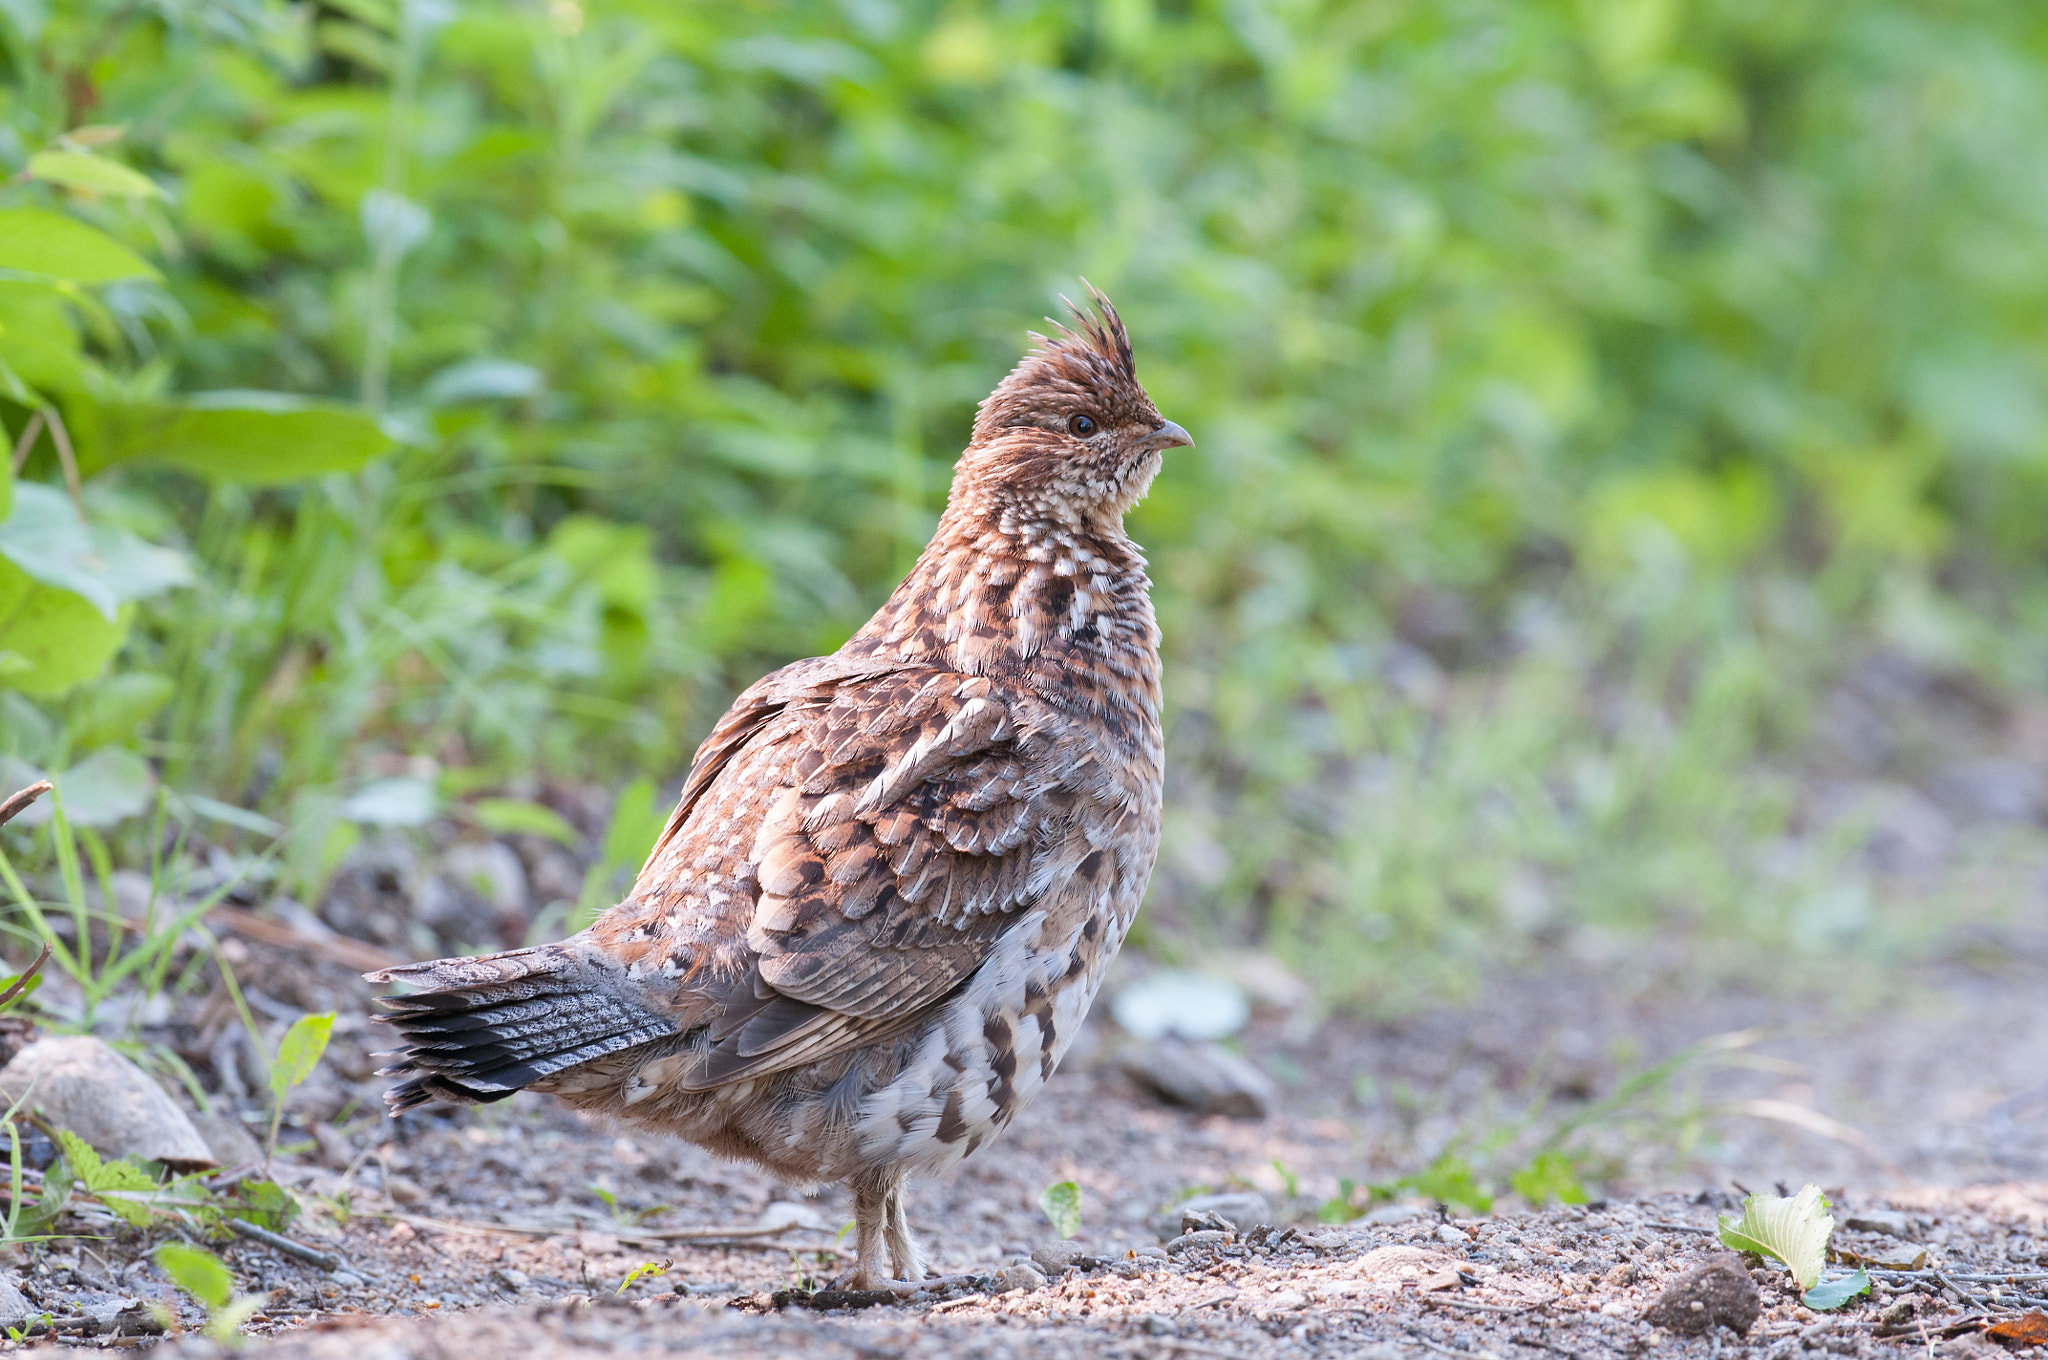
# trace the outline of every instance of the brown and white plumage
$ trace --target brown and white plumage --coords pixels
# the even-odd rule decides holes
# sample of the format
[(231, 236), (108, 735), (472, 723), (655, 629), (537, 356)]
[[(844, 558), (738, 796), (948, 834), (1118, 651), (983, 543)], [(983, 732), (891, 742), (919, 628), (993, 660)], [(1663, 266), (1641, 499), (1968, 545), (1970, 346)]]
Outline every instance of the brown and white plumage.
[(896, 1274), (923, 1277), (899, 1194), (906, 1173), (945, 1168), (995, 1135), (1053, 1072), (1135, 914), (1158, 852), (1162, 765), (1157, 634), (1143, 559), (1121, 522), (1185, 432), (1161, 417), (1137, 382), (1127, 335), (1109, 300), (1093, 292), (1096, 310), (1038, 344), (982, 404), (935, 538), (884, 607), (835, 654), (785, 666), (743, 692), (698, 752), (675, 811), (628, 897), (577, 937), (531, 950), (413, 965), (370, 975), (417, 989), (383, 1001), (406, 1044), (390, 1100), (395, 1113), (429, 1101), (486, 1102), (529, 1087), (682, 1136), (799, 1181), (849, 1180), (855, 1193), (860, 1283), (872, 1282), (884, 1239)]

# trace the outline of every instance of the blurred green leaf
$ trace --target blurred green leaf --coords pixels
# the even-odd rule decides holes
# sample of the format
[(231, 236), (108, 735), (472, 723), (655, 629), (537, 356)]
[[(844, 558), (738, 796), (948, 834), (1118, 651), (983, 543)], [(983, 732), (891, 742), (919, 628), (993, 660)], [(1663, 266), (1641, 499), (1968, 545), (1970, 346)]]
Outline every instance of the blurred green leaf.
[(502, 798), (482, 798), (469, 805), (471, 812), (485, 829), (497, 835), (530, 834), (542, 836), (574, 849), (581, 846), (583, 837), (559, 814), (544, 805), (525, 800)]
[(81, 152), (43, 151), (30, 157), (26, 171), (30, 177), (69, 188), (87, 190), (119, 196), (160, 198), (164, 193), (152, 180), (129, 167), (103, 157)]
[(1548, 1151), (1535, 1155), (1528, 1167), (1510, 1177), (1512, 1188), (1532, 1205), (1541, 1205), (1554, 1201), (1566, 1204), (1584, 1204), (1588, 1197), (1571, 1160), (1560, 1152)]
[(1491, 1213), (1492, 1199), (1477, 1185), (1472, 1168), (1465, 1159), (1454, 1154), (1447, 1153), (1440, 1156), (1424, 1171), (1399, 1183), (1404, 1187), (1443, 1204), (1465, 1207), (1479, 1214)]
[(90, 602), (110, 624), (117, 621), (120, 606), (193, 581), (190, 565), (184, 554), (150, 545), (122, 529), (86, 523), (63, 491), (35, 483), (20, 483), (15, 489), (12, 513), (0, 527), (0, 554), (36, 581), (74, 593)]
[(158, 1265), (173, 1282), (211, 1311), (225, 1308), (233, 1295), (233, 1280), (224, 1263), (210, 1251), (181, 1242), (166, 1242), (156, 1248), (154, 1255)]
[(337, 472), (354, 472), (390, 448), (392, 442), (374, 418), (353, 408), (267, 392), (225, 391), (197, 395), (175, 403), (120, 403), (101, 406), (75, 421), (82, 462), (91, 470), (129, 461), (167, 464), (210, 480), (256, 486), (279, 485)]
[(126, 622), (110, 622), (91, 601), (76, 593), (37, 581), (11, 562), (0, 557), (0, 685), (36, 695), (58, 695), (100, 674), (126, 636)]
[(0, 268), (43, 275), (83, 284), (98, 284), (127, 279), (152, 279), (158, 277), (156, 269), (104, 233), (67, 216), (37, 208), (0, 208)]
[(1048, 1219), (1057, 1238), (1067, 1240), (1077, 1236), (1081, 1228), (1081, 1193), (1076, 1181), (1062, 1181), (1045, 1187), (1040, 1198), (1040, 1207)]

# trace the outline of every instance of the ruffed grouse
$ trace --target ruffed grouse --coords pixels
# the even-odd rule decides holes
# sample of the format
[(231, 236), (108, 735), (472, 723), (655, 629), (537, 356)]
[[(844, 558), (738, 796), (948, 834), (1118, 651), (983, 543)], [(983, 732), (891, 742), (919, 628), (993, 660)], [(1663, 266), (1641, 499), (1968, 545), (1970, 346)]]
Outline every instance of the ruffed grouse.
[(368, 977), (413, 989), (382, 1001), (405, 1043), (388, 1100), (395, 1113), (432, 1101), (488, 1103), (526, 1087), (682, 1137), (797, 1182), (847, 1180), (855, 1198), (858, 1261), (848, 1285), (876, 1285), (883, 1241), (897, 1277), (926, 1278), (902, 1205), (905, 1175), (941, 1171), (995, 1137), (1053, 1073), (1138, 909), (1159, 848), (1162, 769), (1158, 636), (1143, 557), (1121, 524), (1186, 431), (1163, 419), (1137, 381), (1127, 334), (1110, 301), (1092, 288), (1095, 308), (1035, 347), (981, 405), (934, 539), (883, 608), (835, 654), (789, 664), (745, 690), (698, 751), (675, 810), (627, 898), (578, 935), (546, 946), (390, 968)]

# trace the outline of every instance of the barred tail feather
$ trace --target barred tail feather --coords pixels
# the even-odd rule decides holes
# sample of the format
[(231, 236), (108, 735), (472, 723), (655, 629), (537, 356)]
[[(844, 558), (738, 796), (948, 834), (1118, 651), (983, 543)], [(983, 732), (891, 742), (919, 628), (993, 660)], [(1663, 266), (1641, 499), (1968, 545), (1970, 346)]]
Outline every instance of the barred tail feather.
[(397, 1029), (406, 1047), (398, 1060), (379, 1074), (406, 1077), (385, 1095), (393, 1115), (433, 1102), (476, 1104), (498, 1101), (557, 1072), (679, 1032), (675, 1022), (630, 1001), (610, 987), (566, 945), (557, 944), (471, 958), (444, 959), (386, 969), (364, 975), (372, 983), (410, 985), (414, 992), (378, 1000), (390, 1014), (378, 1017)]

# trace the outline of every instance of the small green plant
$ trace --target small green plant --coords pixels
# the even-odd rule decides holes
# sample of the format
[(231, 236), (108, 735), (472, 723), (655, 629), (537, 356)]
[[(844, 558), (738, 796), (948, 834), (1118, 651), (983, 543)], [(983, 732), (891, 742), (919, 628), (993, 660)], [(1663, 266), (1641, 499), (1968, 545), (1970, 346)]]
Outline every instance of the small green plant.
[(623, 1296), (631, 1286), (644, 1278), (660, 1276), (672, 1268), (674, 1263), (672, 1259), (665, 1259), (658, 1262), (647, 1262), (633, 1268), (624, 1278), (616, 1293)]
[(1772, 1258), (1785, 1265), (1803, 1292), (1802, 1301), (1816, 1311), (1833, 1310), (1869, 1290), (1869, 1275), (1860, 1267), (1848, 1275), (1824, 1283), (1821, 1277), (1834, 1224), (1828, 1201), (1818, 1187), (1809, 1183), (1792, 1197), (1751, 1194), (1745, 1200), (1740, 1220), (1717, 1219), (1720, 1242), (1734, 1250)]
[[(157, 855), (152, 864), (151, 895), (139, 922), (125, 920), (110, 907), (114, 860), (106, 840), (91, 827), (74, 825), (66, 816), (61, 788), (52, 792), (48, 830), (64, 901), (48, 904), (35, 898), (5, 852), (0, 850), (0, 881), (13, 897), (25, 924), (0, 919), (0, 929), (39, 945), (80, 989), (81, 1023), (90, 1028), (100, 1008), (129, 983), (151, 996), (164, 989), (178, 948), (185, 935), (256, 869), (261, 860), (247, 863), (176, 913), (160, 912), (158, 902), (166, 861), (178, 861), (182, 837), (167, 857)], [(46, 780), (7, 799), (7, 816), (16, 815), (51, 785)], [(151, 844), (160, 846), (166, 838), (166, 803), (160, 798)], [(44, 907), (61, 907), (70, 927), (68, 940), (54, 926)], [(98, 882), (100, 906), (87, 888), (84, 869), (89, 863)], [(104, 949), (95, 944), (95, 928), (105, 939)]]
[(219, 1343), (231, 1345), (238, 1340), (240, 1327), (261, 1305), (264, 1296), (257, 1294), (238, 1295), (234, 1292), (232, 1275), (217, 1255), (202, 1248), (179, 1242), (167, 1242), (156, 1248), (155, 1259), (173, 1283), (196, 1299), (208, 1312), (207, 1335)]
[(274, 1154), (286, 1096), (311, 1076), (327, 1046), (336, 1016), (331, 1013), (303, 1015), (291, 1025), (282, 1038), (270, 1066), (269, 1085), (272, 1098), (271, 1118), (266, 1146), (266, 1168)]
[(1534, 1206), (1554, 1201), (1566, 1204), (1584, 1204), (1589, 1198), (1571, 1159), (1561, 1152), (1551, 1149), (1537, 1153), (1528, 1166), (1510, 1176), (1510, 1183), (1516, 1192)]
[(1284, 1193), (1290, 1201), (1299, 1198), (1299, 1186), (1298, 1177), (1281, 1163), (1278, 1159), (1274, 1159), (1271, 1164), (1282, 1183)]
[(1041, 1194), (1039, 1204), (1046, 1215), (1056, 1236), (1063, 1241), (1078, 1236), (1081, 1226), (1081, 1192), (1076, 1182), (1069, 1180), (1048, 1185)]

